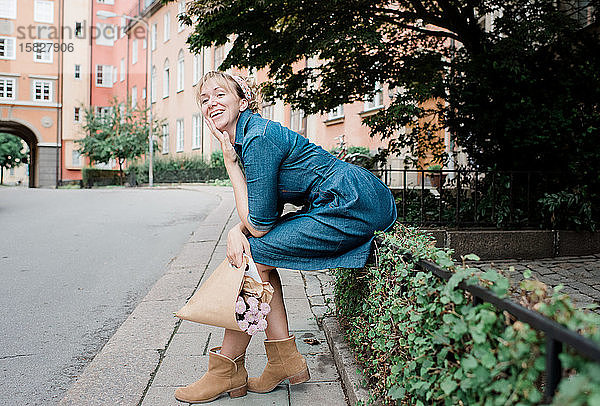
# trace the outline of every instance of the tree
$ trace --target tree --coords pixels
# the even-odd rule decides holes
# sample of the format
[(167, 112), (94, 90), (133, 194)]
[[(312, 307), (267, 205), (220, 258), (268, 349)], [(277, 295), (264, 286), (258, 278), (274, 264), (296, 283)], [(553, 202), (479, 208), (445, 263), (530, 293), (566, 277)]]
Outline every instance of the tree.
[[(87, 135), (83, 138), (75, 141), (80, 145), (80, 154), (87, 156), (92, 162), (107, 163), (113, 158), (118, 164), (122, 183), (124, 177), (123, 172), (123, 166), (126, 161), (135, 159), (145, 154), (149, 149), (148, 131), (149, 127), (147, 115), (148, 109), (133, 108), (130, 104), (122, 104), (114, 97), (110, 106), (104, 114), (97, 114), (92, 107), (84, 109), (84, 120), (83, 129)], [(162, 120), (154, 118), (152, 135), (159, 136), (159, 130)], [(154, 143), (154, 149), (158, 150), (158, 143)]]
[[(188, 41), (192, 51), (233, 38), (233, 47), (220, 67), (267, 68), (271, 80), (264, 86), (265, 97), (277, 97), (308, 113), (325, 112), (340, 104), (360, 100), (372, 93), (376, 83), (386, 83), (395, 95), (391, 104), (381, 112), (364, 120), (373, 135), (389, 140), (389, 147), (381, 156), (408, 148), (414, 161), (431, 152), (440, 164), (448, 159), (436, 131), (447, 129), (455, 142), (469, 156), (469, 166), (481, 170), (535, 170), (560, 172), (552, 177), (556, 184), (572, 189), (600, 190), (600, 178), (592, 162), (600, 162), (600, 74), (600, 44), (597, 25), (600, 0), (558, 2), (551, 0), (315, 0), (196, 0), (189, 5), (182, 21), (195, 27)], [(298, 62), (315, 59), (321, 62), (298, 68)], [(600, 194), (594, 191), (596, 207), (600, 207)], [(409, 128), (405, 135), (398, 132), (399, 128)]]
[(5, 169), (15, 168), (26, 162), (27, 153), (22, 150), (24, 150), (22, 140), (18, 137), (10, 134), (0, 133), (0, 184), (3, 184), (3, 174)]

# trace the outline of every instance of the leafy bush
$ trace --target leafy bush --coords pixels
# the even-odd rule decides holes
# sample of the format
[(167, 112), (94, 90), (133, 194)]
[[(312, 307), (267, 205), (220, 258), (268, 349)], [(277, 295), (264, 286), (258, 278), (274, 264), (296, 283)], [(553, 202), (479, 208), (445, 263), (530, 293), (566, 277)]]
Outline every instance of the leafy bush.
[(588, 229), (595, 231), (596, 225), (593, 219), (592, 212), (592, 205), (585, 191), (580, 189), (577, 189), (572, 192), (564, 190), (557, 193), (546, 193), (538, 202), (541, 206), (550, 226), (554, 229), (574, 228), (578, 230), (583, 229)]
[[(214, 153), (211, 157), (211, 164), (206, 163), (200, 156), (186, 156), (174, 158), (170, 157), (154, 159), (153, 164), (153, 180), (157, 183), (188, 183), (205, 182), (220, 179), (227, 179), (227, 173), (224, 165), (219, 166), (219, 158), (218, 154)], [(148, 161), (131, 165), (127, 170), (127, 174), (129, 178), (135, 177), (136, 183), (148, 183)], [(222, 154), (220, 161), (222, 164)]]
[(99, 169), (91, 167), (84, 167), (82, 170), (82, 180), (84, 187), (89, 188), (93, 186), (121, 185), (121, 179), (119, 170), (115, 170)]
[[(489, 303), (474, 305), (468, 294), (456, 287), (462, 281), (487, 286), (500, 296), (509, 295), (509, 280), (492, 268), (477, 274), (463, 263), (468, 259), (479, 259), (473, 255), (464, 256), (462, 265), (456, 266), (451, 259), (449, 250), (436, 248), (432, 237), (416, 229), (398, 224), (391, 232), (379, 234), (376, 263), (360, 270), (336, 269), (335, 305), (347, 339), (364, 369), (371, 392), (371, 400), (380, 399), (386, 404), (440, 405), (534, 405), (542, 402), (542, 394), (545, 347), (544, 337), (526, 324), (516, 321), (507, 313), (500, 313)], [(525, 279), (519, 286), (523, 304), (536, 310), (566, 326), (600, 342), (600, 316), (576, 310), (567, 297), (535, 280)], [(561, 354), (563, 364), (573, 376), (561, 382), (554, 404), (594, 404), (600, 395), (600, 367), (568, 352)], [(431, 260), (455, 273), (446, 284), (430, 272), (417, 269), (416, 262), (420, 260)]]

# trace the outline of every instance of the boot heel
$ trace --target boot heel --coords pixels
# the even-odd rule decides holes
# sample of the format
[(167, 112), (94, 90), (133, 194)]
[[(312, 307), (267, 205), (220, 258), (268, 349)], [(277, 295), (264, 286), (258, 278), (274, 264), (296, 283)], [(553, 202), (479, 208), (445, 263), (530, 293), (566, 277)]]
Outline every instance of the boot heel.
[(245, 396), (247, 393), (247, 385), (244, 386), (233, 390), (232, 390), (228, 392), (231, 399), (232, 398), (242, 397)]
[(305, 382), (309, 380), (310, 378), (310, 374), (308, 368), (304, 370), (289, 378), (289, 383), (292, 385), (300, 384)]

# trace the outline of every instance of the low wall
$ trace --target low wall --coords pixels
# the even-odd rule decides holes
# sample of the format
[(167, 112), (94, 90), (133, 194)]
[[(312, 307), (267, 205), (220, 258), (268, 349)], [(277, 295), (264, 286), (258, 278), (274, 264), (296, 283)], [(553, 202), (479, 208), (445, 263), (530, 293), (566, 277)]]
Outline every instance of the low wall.
[(583, 232), (552, 230), (517, 230), (513, 231), (491, 230), (448, 230), (433, 229), (425, 231), (432, 233), (436, 240), (436, 246), (454, 249), (454, 256), (457, 260), (461, 255), (475, 253), (483, 260), (512, 259), (532, 259), (569, 256), (580, 256), (600, 253), (600, 232)]

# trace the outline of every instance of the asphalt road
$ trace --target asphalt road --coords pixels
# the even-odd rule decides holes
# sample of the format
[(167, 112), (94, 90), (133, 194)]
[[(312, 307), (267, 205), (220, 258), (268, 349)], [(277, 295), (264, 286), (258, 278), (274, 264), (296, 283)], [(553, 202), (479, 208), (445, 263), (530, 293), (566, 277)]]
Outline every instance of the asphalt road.
[(210, 211), (217, 206), (219, 198), (207, 187), (189, 189), (119, 189), (63, 190), (12, 188), (0, 187), (0, 405), (50, 405), (58, 402), (70, 385), (162, 274), (166, 265)]

